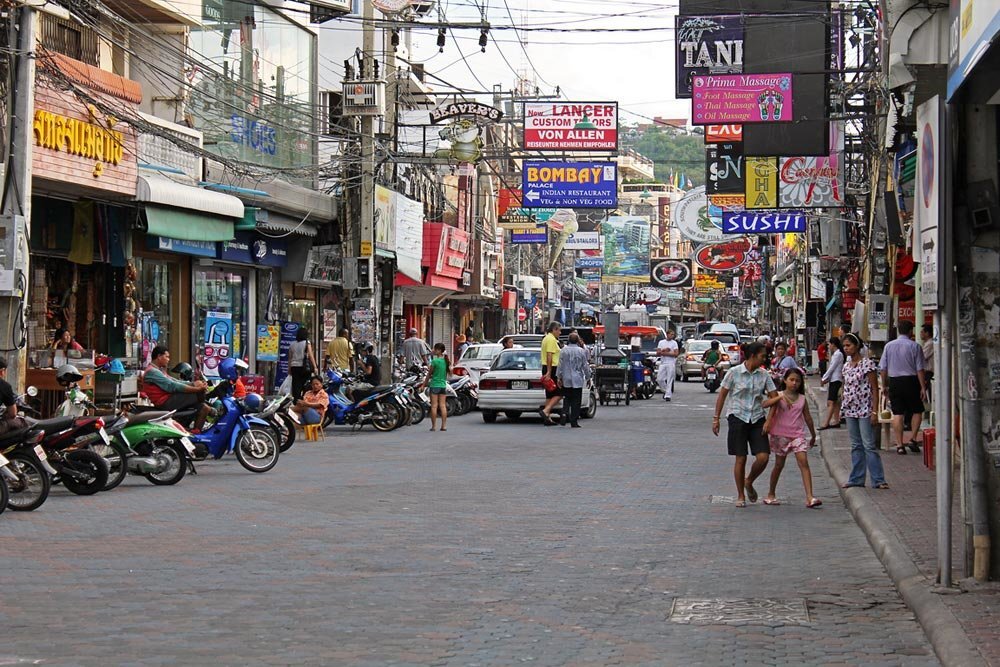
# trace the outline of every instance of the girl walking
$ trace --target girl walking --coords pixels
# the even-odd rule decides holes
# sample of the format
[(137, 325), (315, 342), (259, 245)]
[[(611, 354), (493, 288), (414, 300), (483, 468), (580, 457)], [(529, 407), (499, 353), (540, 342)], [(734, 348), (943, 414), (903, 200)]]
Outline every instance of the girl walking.
[[(807, 508), (816, 508), (822, 505), (822, 501), (814, 497), (811, 474), (807, 454), (809, 449), (815, 445), (816, 433), (811, 414), (804, 395), (804, 375), (799, 368), (791, 368), (784, 374), (784, 389), (777, 395), (763, 401), (763, 407), (771, 409), (765, 429), (769, 436), (771, 453), (776, 457), (770, 478), (770, 486), (768, 496), (762, 501), (767, 505), (776, 505), (780, 504), (776, 497), (776, 488), (788, 455), (793, 454), (799, 467), (805, 491)], [(811, 435), (809, 440), (805, 440), (805, 429), (806, 425)]]
[(852, 469), (848, 480), (841, 488), (865, 486), (866, 475), (870, 475), (873, 488), (888, 489), (879, 453), (875, 446), (874, 428), (877, 422), (877, 410), (876, 401), (878, 397), (877, 365), (864, 355), (862, 343), (854, 333), (844, 336), (843, 349), (846, 360), (843, 371), (844, 385), (841, 412), (847, 423), (851, 444)]
[(826, 418), (819, 430), (825, 430), (831, 428), (840, 428), (841, 414), (840, 408), (841, 398), (840, 394), (843, 384), (843, 368), (845, 359), (840, 339), (832, 336), (829, 340), (829, 346), (832, 352), (829, 365), (822, 377), (822, 385), (829, 385), (828, 391), (827, 410)]
[(435, 431), (437, 415), (441, 414), (441, 431), (446, 431), (447, 413), (446, 396), (447, 378), (450, 371), (450, 363), (445, 353), (445, 345), (441, 343), (436, 343), (433, 348), (433, 355), (429, 363), (428, 374), (423, 384), (425, 387), (429, 387), (431, 431)]

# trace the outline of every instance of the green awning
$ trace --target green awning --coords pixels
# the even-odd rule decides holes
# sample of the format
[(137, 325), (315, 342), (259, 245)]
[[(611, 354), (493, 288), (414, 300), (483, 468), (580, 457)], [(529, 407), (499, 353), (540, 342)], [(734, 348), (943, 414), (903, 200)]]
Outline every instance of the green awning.
[(244, 206), (244, 217), (236, 221), (235, 226), (235, 230), (246, 231), (252, 231), (256, 229), (258, 207)]
[(206, 241), (228, 241), (234, 239), (234, 219), (202, 214), (186, 210), (159, 207), (147, 205), (145, 211), (147, 226), (147, 234), (185, 240)]

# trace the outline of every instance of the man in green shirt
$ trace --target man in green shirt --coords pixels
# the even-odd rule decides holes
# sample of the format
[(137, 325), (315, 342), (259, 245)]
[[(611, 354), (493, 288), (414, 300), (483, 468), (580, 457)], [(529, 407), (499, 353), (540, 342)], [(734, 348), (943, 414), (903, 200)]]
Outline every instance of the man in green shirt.
[(716, 339), (711, 342), (711, 346), (703, 355), (702, 360), (702, 378), (704, 381), (706, 374), (706, 370), (708, 366), (717, 366), (721, 358), (721, 353), (719, 349), (719, 343)]

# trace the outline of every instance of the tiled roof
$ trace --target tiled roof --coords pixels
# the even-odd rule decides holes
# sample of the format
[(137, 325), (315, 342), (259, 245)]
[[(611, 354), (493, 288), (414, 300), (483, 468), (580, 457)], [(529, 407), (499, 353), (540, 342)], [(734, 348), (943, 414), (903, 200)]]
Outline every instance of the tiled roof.
[(44, 57), (39, 59), (39, 64), (43, 67), (54, 67), (75, 82), (123, 100), (137, 104), (142, 101), (142, 91), (140, 83), (101, 69), (61, 54), (45, 50)]

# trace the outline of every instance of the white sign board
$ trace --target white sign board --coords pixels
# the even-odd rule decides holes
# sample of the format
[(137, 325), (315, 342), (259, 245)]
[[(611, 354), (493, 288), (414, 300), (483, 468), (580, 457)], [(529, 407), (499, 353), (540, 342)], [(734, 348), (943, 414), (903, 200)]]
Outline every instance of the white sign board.
[(601, 236), (599, 232), (576, 232), (569, 235), (565, 243), (565, 248), (569, 250), (596, 250), (600, 249), (601, 241)]
[(940, 211), (940, 199), (942, 159), (941, 110), (940, 97), (935, 96), (917, 108), (917, 150), (916, 189), (914, 197), (916, 226), (919, 230), (919, 256), (921, 267), (920, 299), (924, 310), (937, 310), (939, 303), (939, 284), (940, 242), (938, 230)]

